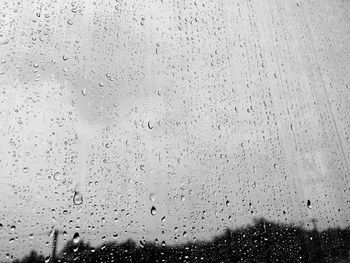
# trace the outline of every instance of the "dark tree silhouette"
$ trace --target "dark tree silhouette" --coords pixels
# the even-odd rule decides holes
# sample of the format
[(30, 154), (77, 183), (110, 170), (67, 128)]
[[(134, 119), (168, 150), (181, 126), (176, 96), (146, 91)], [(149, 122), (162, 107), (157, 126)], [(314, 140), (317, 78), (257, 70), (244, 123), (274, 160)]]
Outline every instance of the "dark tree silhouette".
[[(91, 247), (89, 243), (68, 241), (56, 259), (51, 258), (50, 262), (70, 263), (85, 262), (83, 263), (108, 262), (209, 262), (231, 263), (235, 262), (248, 263), (296, 262), (305, 263), (350, 263), (350, 228), (342, 230), (338, 228), (320, 232), (315, 228), (311, 231), (304, 230), (300, 227), (278, 224), (261, 219), (254, 221), (253, 225), (234, 230), (229, 229), (209, 242), (197, 242), (171, 246), (145, 242), (136, 243), (130, 240), (120, 243), (107, 243), (95, 248)], [(44, 257), (33, 251), (21, 261), (16, 259), (15, 263), (34, 262), (45, 262)]]

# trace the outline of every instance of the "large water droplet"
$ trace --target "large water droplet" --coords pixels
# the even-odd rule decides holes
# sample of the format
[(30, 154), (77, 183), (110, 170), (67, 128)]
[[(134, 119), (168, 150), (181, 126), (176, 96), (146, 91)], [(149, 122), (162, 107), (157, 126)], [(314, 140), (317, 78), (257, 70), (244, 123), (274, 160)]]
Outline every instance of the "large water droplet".
[(73, 243), (75, 244), (79, 243), (80, 239), (79, 233), (76, 232), (73, 237)]
[(73, 203), (76, 205), (81, 205), (83, 202), (83, 196), (81, 192), (77, 191), (75, 191), (73, 199)]
[(311, 202), (308, 198), (307, 202), (307, 206), (310, 210), (312, 207)]
[(73, 201), (75, 205), (79, 205), (82, 204), (83, 200), (83, 196), (81, 187), (80, 183), (77, 183), (75, 186), (74, 190), (75, 192), (74, 191)]
[(151, 213), (153, 216), (156, 215), (156, 208), (153, 206), (152, 205), (151, 212)]

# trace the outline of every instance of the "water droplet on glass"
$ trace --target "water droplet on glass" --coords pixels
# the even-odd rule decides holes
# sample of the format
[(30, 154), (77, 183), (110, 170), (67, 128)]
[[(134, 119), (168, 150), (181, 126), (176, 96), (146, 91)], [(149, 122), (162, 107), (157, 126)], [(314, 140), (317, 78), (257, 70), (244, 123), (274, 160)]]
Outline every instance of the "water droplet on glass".
[(62, 57), (64, 61), (68, 60), (68, 56), (64, 55)]
[(81, 193), (77, 191), (75, 191), (73, 199), (73, 203), (76, 205), (81, 205), (83, 201), (83, 197)]
[(25, 173), (28, 173), (29, 171), (29, 167), (23, 167), (22, 171)]
[(152, 193), (149, 195), (149, 199), (153, 202), (155, 201), (155, 195), (156, 194)]
[(76, 232), (73, 237), (73, 243), (75, 244), (79, 243), (80, 239), (79, 233)]
[(308, 198), (307, 202), (307, 206), (310, 210), (312, 207), (311, 202)]
[(87, 90), (88, 89), (84, 88), (82, 89), (82, 93), (85, 97), (86, 96)]
[(54, 178), (57, 182), (60, 178), (60, 172), (56, 172), (54, 175)]
[(153, 216), (156, 215), (156, 208), (153, 206), (152, 205), (151, 212), (151, 213)]
[(227, 207), (230, 206), (230, 203), (227, 199), (226, 204)]
[(148, 121), (148, 125), (147, 123), (149, 129), (153, 129), (153, 126), (150, 121)]
[(75, 190), (73, 198), (73, 203), (76, 205), (81, 205), (83, 201), (83, 197), (82, 193), (80, 189), (80, 184), (78, 183), (77, 185), (76, 183)]

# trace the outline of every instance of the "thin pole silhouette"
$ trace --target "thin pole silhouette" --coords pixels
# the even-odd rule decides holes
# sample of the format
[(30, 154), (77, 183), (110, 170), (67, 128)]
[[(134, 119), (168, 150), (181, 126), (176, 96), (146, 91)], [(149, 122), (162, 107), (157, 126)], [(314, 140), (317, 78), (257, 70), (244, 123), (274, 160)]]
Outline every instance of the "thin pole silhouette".
[(56, 257), (57, 247), (58, 234), (61, 233), (63, 233), (63, 231), (60, 231), (57, 229), (56, 228), (53, 234), (53, 241), (52, 245), (51, 258), (50, 262), (52, 263), (56, 263), (57, 261)]
[(52, 251), (51, 256), (51, 261), (52, 263), (56, 263), (56, 254), (57, 244), (57, 240), (59, 232), (56, 228), (53, 235)]

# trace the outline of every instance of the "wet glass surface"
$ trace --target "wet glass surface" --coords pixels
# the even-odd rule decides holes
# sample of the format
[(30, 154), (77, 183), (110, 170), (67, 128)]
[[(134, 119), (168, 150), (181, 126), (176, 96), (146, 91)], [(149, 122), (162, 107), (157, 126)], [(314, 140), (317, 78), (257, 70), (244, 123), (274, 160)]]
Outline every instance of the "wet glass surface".
[(341, 0), (273, 1), (224, 1), (112, 0), (14, 1), (0, 1), (0, 262), (129, 262), (349, 262), (350, 190), (350, 62), (350, 2)]

